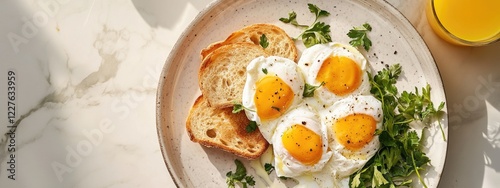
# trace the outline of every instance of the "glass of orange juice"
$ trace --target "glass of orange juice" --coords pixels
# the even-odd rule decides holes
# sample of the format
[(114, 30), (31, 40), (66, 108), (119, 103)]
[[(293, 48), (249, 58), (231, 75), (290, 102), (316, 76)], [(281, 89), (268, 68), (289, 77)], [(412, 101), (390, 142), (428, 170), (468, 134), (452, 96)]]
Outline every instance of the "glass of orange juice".
[(428, 20), (435, 33), (445, 40), (453, 44), (468, 46), (479, 46), (489, 44), (500, 40), (500, 0), (429, 0), (426, 11)]

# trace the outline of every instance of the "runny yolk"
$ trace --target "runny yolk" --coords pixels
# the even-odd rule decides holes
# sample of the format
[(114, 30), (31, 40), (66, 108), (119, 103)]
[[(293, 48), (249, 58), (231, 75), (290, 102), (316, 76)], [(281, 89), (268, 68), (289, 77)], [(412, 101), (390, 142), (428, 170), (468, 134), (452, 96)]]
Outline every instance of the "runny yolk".
[(322, 140), (320, 136), (313, 131), (300, 124), (292, 125), (288, 130), (286, 130), (283, 134), (281, 139), (284, 147), (290, 155), (300, 162), (306, 165), (313, 165), (317, 163), (321, 159), (322, 155)]
[(288, 109), (292, 102), (294, 97), (294, 94), (291, 88), (280, 78), (276, 76), (265, 76), (256, 82), (256, 92), (254, 97), (257, 113), (261, 120), (266, 120), (276, 118), (278, 117)]
[(330, 56), (323, 63), (316, 77), (316, 81), (321, 82), (325, 82), (324, 88), (325, 86), (328, 90), (337, 95), (343, 96), (351, 93), (359, 87), (361, 83), (361, 77), (362, 73), (361, 69), (358, 64), (351, 59), (346, 57)]
[(372, 116), (364, 114), (352, 114), (337, 120), (335, 124), (333, 125), (337, 141), (351, 151), (355, 151), (360, 149), (371, 141), (373, 138), (376, 127), (376, 121)]

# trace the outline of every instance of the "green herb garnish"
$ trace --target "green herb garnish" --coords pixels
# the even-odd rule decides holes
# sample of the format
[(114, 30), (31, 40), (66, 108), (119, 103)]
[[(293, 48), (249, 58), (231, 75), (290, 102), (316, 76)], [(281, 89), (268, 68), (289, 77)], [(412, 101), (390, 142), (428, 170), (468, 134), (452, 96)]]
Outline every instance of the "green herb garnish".
[(308, 7), (311, 13), (314, 13), (316, 17), (315, 22), (316, 22), (319, 17), (325, 16), (329, 16), (330, 14), (330, 13), (326, 11), (321, 9), (317, 6), (313, 4), (308, 4)]
[(255, 182), (252, 176), (247, 176), (247, 172), (245, 167), (240, 161), (236, 159), (235, 162), (236, 166), (236, 170), (234, 174), (231, 170), (230, 172), (226, 173), (226, 182), (228, 186), (228, 188), (234, 188), (237, 183), (242, 184), (240, 185), (244, 188), (247, 188), (248, 185), (253, 186), (255, 185)]
[(302, 40), (304, 43), (306, 47), (310, 47), (316, 44), (322, 44), (330, 42), (332, 42), (331, 37), (329, 34), (330, 32), (330, 25), (327, 25), (323, 22), (317, 22), (311, 27), (304, 31), (302, 35)]
[(288, 18), (280, 18), (279, 20), (285, 23), (288, 23), (300, 28), (306, 29), (296, 38), (294, 40), (301, 38), (305, 46), (308, 47), (312, 46), (316, 44), (321, 44), (325, 43), (332, 42), (330, 34), (330, 25), (326, 24), (323, 22), (318, 22), (318, 18), (328, 16), (331, 14), (325, 10), (320, 9), (320, 8), (313, 4), (308, 4), (308, 7), (311, 13), (315, 14), (315, 20), (310, 26), (306, 25), (302, 25), (297, 22), (296, 18), (297, 14), (293, 11), (289, 13)]
[(326, 83), (324, 82), (323, 82), (318, 86), (311, 85), (307, 83), (306, 82), (304, 88), (303, 97), (312, 97), (314, 95), (314, 91), (318, 88), (324, 85)]
[(269, 44), (267, 38), (265, 34), (262, 34), (260, 38), (260, 42), (259, 43), (264, 49), (268, 47)]
[[(424, 122), (429, 120), (438, 118), (442, 112), (444, 105), (443, 101), (436, 110), (430, 98), (430, 86), (423, 87), (421, 95), (416, 88), (415, 93), (405, 91), (400, 95), (395, 85), (401, 72), (401, 67), (398, 63), (380, 71), (373, 77), (369, 74), (370, 83), (372, 88), (371, 92), (376, 98), (382, 102), (382, 108), (384, 116), (383, 121), (383, 129), (375, 131), (379, 136), (381, 147), (377, 154), (367, 162), (363, 168), (350, 176), (350, 187), (386, 187), (409, 186), (412, 182), (410, 176), (415, 173), (424, 187), (427, 187), (423, 181), (419, 171), (424, 168), (431, 161), (422, 150), (421, 140), (415, 131), (411, 130), (410, 123), (416, 120)], [(443, 139), (445, 139), (443, 131)]]
[(271, 164), (269, 163), (265, 163), (264, 167), (266, 172), (267, 172), (268, 175), (273, 171), (275, 167)]
[(301, 27), (305, 28), (310, 27), (306, 25), (302, 25), (298, 24), (297, 19), (296, 21), (296, 16), (297, 16), (295, 12), (293, 11), (289, 13), (288, 18), (280, 18), (279, 20), (283, 22), (284, 23), (288, 23), (293, 25), (297, 27)]
[(247, 133), (249, 133), (254, 132), (257, 128), (257, 123), (254, 121), (250, 121), (248, 125), (247, 125), (245, 129)]
[(362, 46), (366, 51), (370, 51), (369, 50), (372, 45), (372, 43), (370, 39), (368, 38), (367, 33), (368, 32), (372, 30), (371, 26), (367, 23), (366, 23), (361, 26), (355, 27), (348, 32), (347, 34), (352, 40), (348, 43), (355, 47)]
[(269, 71), (265, 68), (262, 68), (262, 72), (265, 74), (269, 73), (267, 72)]
[(232, 113), (238, 113), (244, 110), (252, 111), (253, 112), (254, 110), (249, 109), (245, 107), (241, 104), (236, 102), (233, 102), (233, 108)]

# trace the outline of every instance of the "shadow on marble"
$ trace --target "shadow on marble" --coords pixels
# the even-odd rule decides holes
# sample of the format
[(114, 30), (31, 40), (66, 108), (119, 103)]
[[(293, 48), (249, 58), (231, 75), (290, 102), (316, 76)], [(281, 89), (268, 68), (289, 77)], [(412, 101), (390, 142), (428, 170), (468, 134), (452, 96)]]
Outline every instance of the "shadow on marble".
[[(492, 75), (492, 80), (496, 83), (496, 87), (493, 91), (490, 97), (487, 98), (486, 101), (489, 105), (488, 112), (487, 111), (488, 119), (488, 123), (487, 130), (483, 130), (483, 137), (487, 140), (489, 145), (485, 145), (485, 161), (487, 166), (495, 170), (496, 173), (500, 173), (500, 72), (497, 72), (493, 77)], [(500, 70), (499, 68), (495, 70)], [(496, 112), (496, 114), (493, 113)]]
[(500, 125), (498, 115), (491, 117), (495, 112), (500, 112), (500, 64), (498, 60), (500, 48), (500, 43), (482, 47), (462, 47), (449, 44), (440, 39), (430, 31), (426, 31), (425, 39), (435, 59), (440, 71), (447, 97), (449, 117), (449, 139), (447, 159), (440, 186), (445, 187), (483, 187), (486, 166), (497, 173), (500, 172)]
[[(11, 70), (15, 72), (15, 121), (12, 126), (6, 129), (7, 123), (2, 122), (0, 130), (0, 169), (0, 187), (61, 187), (51, 164), (59, 160), (63, 161), (67, 151), (63, 149), (68, 145), (69, 136), (62, 133), (69, 128), (61, 126), (60, 122), (68, 117), (68, 113), (63, 112), (60, 106), (65, 103), (66, 96), (55, 94), (56, 89), (53, 85), (55, 78), (65, 73), (58, 72), (61, 65), (64, 69), (67, 57), (61, 53), (55, 43), (49, 39), (49, 35), (44, 30), (49, 24), (49, 17), (47, 12), (38, 11), (34, 13), (29, 2), (22, 1), (5, 1), (0, 9), (3, 22), (0, 32), (1, 36), (9, 42), (2, 43), (0, 53), (3, 62), (1, 72)], [(45, 18), (46, 20), (36, 20), (31, 18)], [(13, 168), (12, 179), (9, 169)], [(8, 98), (2, 93), (2, 97)]]
[(188, 0), (184, 1), (170, 0), (132, 0), (132, 2), (136, 8), (138, 12), (147, 23), (152, 27), (156, 28), (161, 27), (171, 29), (178, 23), (183, 23), (182, 17), (188, 6), (192, 6), (198, 10), (202, 10), (205, 6), (209, 4), (212, 0)]

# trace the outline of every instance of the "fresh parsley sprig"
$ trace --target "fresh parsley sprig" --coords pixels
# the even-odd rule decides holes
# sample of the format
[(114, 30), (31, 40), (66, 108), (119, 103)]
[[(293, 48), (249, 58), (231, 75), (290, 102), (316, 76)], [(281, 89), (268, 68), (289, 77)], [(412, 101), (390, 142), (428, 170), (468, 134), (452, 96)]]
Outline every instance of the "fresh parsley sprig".
[(262, 72), (265, 74), (268, 74), (268, 70), (266, 68), (262, 68)]
[(247, 108), (244, 106), (243, 105), (243, 104), (235, 102), (233, 102), (233, 108), (232, 113), (238, 113), (244, 110), (252, 111), (253, 112), (254, 110)]
[(310, 26), (306, 25), (299, 24), (296, 19), (297, 15), (294, 11), (290, 12), (287, 18), (278, 19), (284, 23), (288, 23), (297, 27), (303, 28), (304, 30), (298, 37), (294, 38), (296, 40), (301, 38), (305, 46), (308, 47), (312, 46), (316, 44), (320, 44), (327, 43), (332, 41), (330, 34), (330, 25), (326, 24), (323, 22), (318, 22), (319, 17), (325, 17), (331, 15), (328, 11), (320, 9), (319, 7), (313, 4), (308, 4), (308, 7), (311, 13), (315, 14), (315, 20)]
[(248, 185), (253, 186), (255, 185), (255, 182), (253, 177), (252, 176), (248, 176), (247, 173), (246, 169), (242, 162), (237, 159), (235, 161), (236, 166), (236, 170), (233, 174), (232, 170), (227, 173), (226, 174), (226, 182), (228, 186), (228, 188), (234, 188), (237, 183), (242, 184), (240, 185), (244, 188), (247, 188)]
[(312, 46), (316, 44), (324, 44), (332, 41), (330, 34), (330, 25), (328, 25), (323, 22), (316, 22), (314, 25), (306, 30), (301, 34), (302, 40), (304, 44), (307, 48)]
[(296, 21), (297, 14), (293, 11), (288, 14), (288, 18), (283, 18), (285, 17), (278, 19), (284, 23), (288, 23), (297, 27), (306, 28), (310, 26), (306, 25), (302, 25), (298, 24), (297, 19)]
[(258, 125), (257, 125), (256, 121), (250, 121), (248, 125), (247, 125), (245, 129), (247, 133), (249, 133), (253, 132), (257, 129)]
[(303, 94), (303, 97), (311, 97), (313, 96), (316, 89), (324, 85), (325, 83), (326, 82), (322, 82), (321, 84), (317, 86), (311, 85), (307, 83), (305, 83)]
[(267, 172), (268, 176), (273, 170), (274, 172), (275, 167), (271, 164), (269, 163), (265, 163), (264, 167), (266, 172)]
[[(418, 88), (415, 88), (415, 93), (411, 93), (404, 91), (401, 96), (398, 100), (398, 111), (410, 121), (418, 120), (422, 122), (427, 122), (434, 119), (439, 118), (443, 108), (444, 108), (445, 103), (443, 102), (440, 103), (437, 110), (431, 100), (430, 95), (430, 91), (431, 89), (429, 84), (424, 88), (422, 88), (422, 93), (420, 96)], [(446, 141), (445, 135), (439, 120), (438, 122), (444, 141)]]
[(268, 47), (269, 43), (267, 38), (265, 34), (262, 34), (260, 38), (259, 44), (264, 48), (264, 49)]
[(320, 9), (319, 7), (313, 4), (308, 4), (308, 8), (310, 11), (310, 12), (315, 14), (315, 22), (321, 17), (325, 17), (330, 15), (330, 13), (325, 10)]
[[(386, 187), (409, 186), (412, 182), (410, 177), (414, 172), (425, 187), (427, 187), (420, 175), (420, 171), (431, 161), (422, 150), (421, 140), (416, 132), (412, 130), (409, 124), (414, 121), (420, 121), (424, 122), (439, 117), (444, 107), (444, 102), (440, 103), (439, 107), (435, 109), (430, 97), (430, 86), (428, 85), (422, 89), (422, 94), (416, 89), (414, 93), (405, 91), (400, 95), (395, 85), (402, 71), (400, 64), (395, 64), (380, 71), (374, 76), (369, 75), (370, 83), (372, 87), (371, 92), (382, 104), (382, 109), (384, 114), (383, 123), (383, 129), (376, 132), (379, 136), (379, 140), (381, 144), (381, 148), (374, 157), (367, 162), (363, 168), (350, 177), (350, 187)], [(445, 139), (442, 127), (440, 127), (443, 135), (443, 139)]]
[(372, 27), (367, 23), (366, 23), (361, 26), (355, 27), (348, 32), (347, 34), (352, 40), (348, 43), (355, 47), (362, 46), (366, 51), (370, 51), (369, 50), (372, 45), (372, 43), (371, 41), (368, 37), (367, 33), (371, 31), (372, 29)]
[[(233, 102), (233, 106), (232, 113), (238, 113), (244, 110), (252, 111), (253, 113), (253, 110), (247, 108), (241, 104), (236, 102)], [(256, 122), (254, 121), (250, 121), (248, 125), (245, 128), (246, 132), (249, 133), (254, 132), (257, 128), (258, 126)]]

